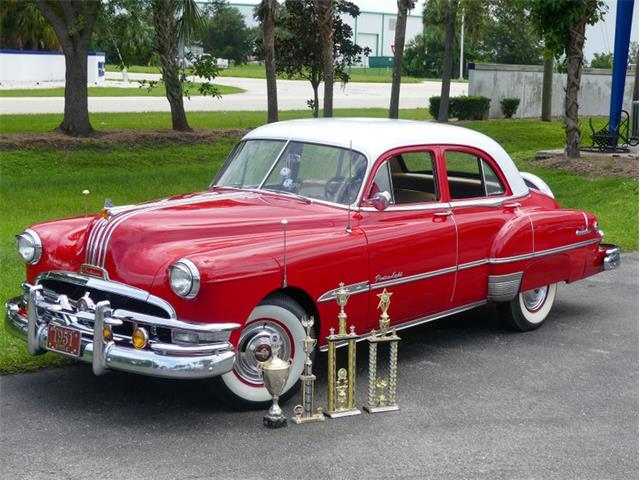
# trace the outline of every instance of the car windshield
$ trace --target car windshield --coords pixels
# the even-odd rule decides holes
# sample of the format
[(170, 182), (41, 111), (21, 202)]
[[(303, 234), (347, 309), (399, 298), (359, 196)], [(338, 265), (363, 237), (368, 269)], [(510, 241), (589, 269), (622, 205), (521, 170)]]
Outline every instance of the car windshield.
[(217, 187), (250, 188), (301, 196), (346, 205), (355, 202), (366, 172), (367, 162), (365, 157), (358, 152), (338, 147), (300, 142), (289, 142), (277, 140), (249, 140), (240, 143), (229, 155), (214, 184)]

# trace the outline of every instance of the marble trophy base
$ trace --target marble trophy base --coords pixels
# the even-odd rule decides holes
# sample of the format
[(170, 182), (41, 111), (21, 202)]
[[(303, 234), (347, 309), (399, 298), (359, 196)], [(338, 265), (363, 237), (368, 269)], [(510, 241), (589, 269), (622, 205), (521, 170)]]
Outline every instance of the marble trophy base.
[(296, 416), (291, 417), (291, 421), (296, 424), (312, 423), (324, 421), (325, 419), (324, 415), (321, 413), (317, 413), (307, 417), (295, 415)]
[(287, 426), (287, 419), (282, 414), (278, 415), (270, 415), (268, 414), (263, 417), (263, 423), (265, 427), (274, 429), (278, 428), (282, 428)]
[(379, 413), (393, 411), (398, 411), (399, 407), (396, 405), (390, 405), (388, 406), (384, 406), (372, 407), (366, 406), (362, 407), (370, 414), (375, 413)]
[(325, 415), (331, 418), (338, 418), (350, 416), (358, 415), (362, 413), (359, 409), (350, 409), (352, 410), (347, 410), (331, 412), (324, 412)]

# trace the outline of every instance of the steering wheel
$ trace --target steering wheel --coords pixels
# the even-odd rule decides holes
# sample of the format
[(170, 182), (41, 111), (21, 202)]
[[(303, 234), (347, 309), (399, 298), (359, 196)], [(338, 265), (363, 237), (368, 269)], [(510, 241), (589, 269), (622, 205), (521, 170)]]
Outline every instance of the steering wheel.
[(338, 194), (342, 190), (341, 188), (346, 178), (342, 176), (334, 176), (327, 181), (324, 189), (325, 195), (325, 199), (329, 201), (335, 201)]

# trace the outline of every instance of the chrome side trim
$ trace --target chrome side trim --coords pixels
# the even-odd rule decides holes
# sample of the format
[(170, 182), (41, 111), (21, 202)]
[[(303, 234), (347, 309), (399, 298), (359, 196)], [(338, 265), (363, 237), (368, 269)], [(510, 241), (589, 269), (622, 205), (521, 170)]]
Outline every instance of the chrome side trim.
[(519, 195), (515, 195), (495, 197), (474, 199), (466, 200), (454, 200), (450, 202), (451, 208), (459, 208), (480, 206), (497, 207), (502, 207), (505, 202), (509, 202), (515, 200), (524, 198), (530, 195), (528, 191), (527, 192)]
[[(486, 300), (482, 300), (434, 314), (422, 317), (399, 324), (390, 326), (397, 331), (433, 321), (449, 316), (457, 314), (486, 304)], [(370, 333), (360, 335), (356, 340), (358, 342), (365, 340), (369, 337)], [(324, 352), (328, 350), (328, 345), (320, 346), (320, 351)], [(335, 346), (340, 347), (346, 345), (346, 341), (344, 344), (338, 344)], [(375, 335), (379, 334), (379, 330), (375, 330)]]
[(601, 238), (596, 238), (567, 245), (537, 252), (509, 257), (489, 258), (489, 264), (501, 264), (530, 259), (562, 252), (577, 248), (579, 248), (600, 242)]
[(489, 275), (488, 280), (488, 293), (487, 297), (489, 301), (500, 302), (507, 302), (513, 300), (519, 292), (523, 271), (504, 275)]
[(489, 263), (489, 259), (485, 258), (486, 259), (482, 259), (474, 261), (473, 261), (458, 265), (458, 271), (473, 268), (480, 266), (485, 265)]
[(418, 281), (437, 276), (444, 275), (450, 273), (454, 273), (458, 268), (454, 266), (441, 269), (399, 278), (372, 284), (371, 283), (370, 290), (372, 290), (417, 281)]
[[(349, 293), (351, 295), (355, 295), (366, 292), (370, 291), (369, 282), (367, 281), (362, 281), (354, 284), (346, 285), (345, 288)], [(335, 300), (337, 291), (340, 289), (338, 287), (327, 292), (320, 296), (317, 300), (319, 303), (328, 301)]]

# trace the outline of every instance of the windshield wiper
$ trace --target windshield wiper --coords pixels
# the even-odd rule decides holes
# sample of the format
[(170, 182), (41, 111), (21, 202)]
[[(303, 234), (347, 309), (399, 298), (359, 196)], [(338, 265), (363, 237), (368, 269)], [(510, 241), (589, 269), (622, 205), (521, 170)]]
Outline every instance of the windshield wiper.
[(293, 197), (301, 200), (309, 204), (313, 203), (312, 202), (311, 199), (302, 195), (296, 193), (280, 190), (275, 190), (266, 188), (262, 188), (261, 190), (270, 192), (272, 193), (281, 194)]

